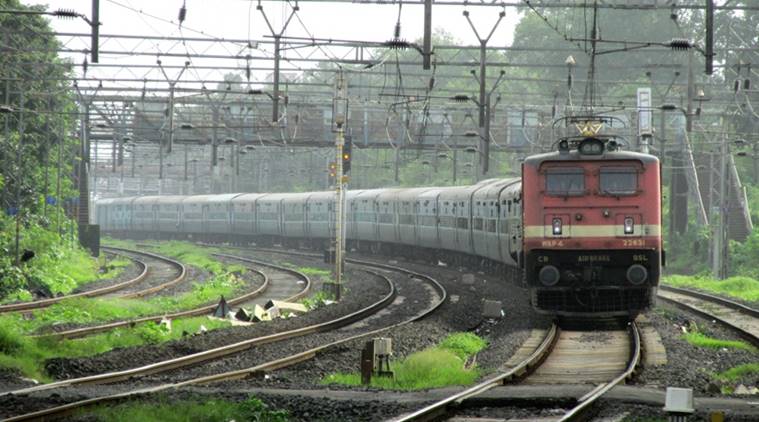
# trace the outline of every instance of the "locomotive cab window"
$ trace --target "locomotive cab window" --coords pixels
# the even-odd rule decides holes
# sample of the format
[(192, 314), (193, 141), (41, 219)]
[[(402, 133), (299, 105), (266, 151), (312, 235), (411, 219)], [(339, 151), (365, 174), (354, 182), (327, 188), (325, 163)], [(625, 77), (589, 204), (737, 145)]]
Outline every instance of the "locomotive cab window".
[(585, 182), (584, 171), (580, 168), (551, 168), (546, 170), (545, 175), (545, 190), (548, 195), (557, 196), (582, 196), (585, 192)]
[(633, 195), (637, 193), (638, 183), (638, 171), (633, 167), (601, 167), (599, 175), (599, 193), (602, 195)]

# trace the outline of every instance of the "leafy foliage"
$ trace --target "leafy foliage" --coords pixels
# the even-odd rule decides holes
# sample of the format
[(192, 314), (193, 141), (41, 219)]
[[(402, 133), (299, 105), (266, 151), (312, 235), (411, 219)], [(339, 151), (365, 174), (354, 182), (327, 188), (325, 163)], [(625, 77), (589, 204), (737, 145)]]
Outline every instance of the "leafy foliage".
[(82, 284), (99, 279), (97, 263), (78, 245), (63, 241), (59, 235), (45, 226), (46, 221), (42, 218), (28, 214), (21, 224), (19, 244), (19, 251), (29, 250), (34, 252), (35, 256), (27, 262), (18, 267), (14, 265), (15, 257), (15, 234), (16, 220), (0, 214), (0, 286), (0, 298), (9, 299), (27, 296), (18, 292), (22, 290), (39, 290), (49, 295), (66, 294)]
[[(0, 301), (29, 298), (28, 289), (39, 290), (50, 294), (67, 293), (83, 282), (96, 279), (94, 265), (79, 248), (62, 241), (57, 230), (75, 232), (73, 224), (63, 213), (60, 207), (65, 198), (77, 197), (71, 179), (73, 158), (78, 150), (78, 141), (71, 136), (74, 125), (75, 107), (67, 81), (71, 71), (70, 66), (57, 57), (57, 51), (60, 46), (43, 16), (5, 13), (0, 15), (0, 25), (6, 33), (3, 43), (5, 48), (0, 58), (0, 72), (6, 79), (0, 86), (0, 99), (14, 111), (5, 115), (8, 129), (0, 132), (0, 260)], [(35, 252), (36, 257), (26, 264), (14, 267), (16, 227), (20, 228), (20, 250), (28, 249)], [(0, 0), (0, 8), (8, 10), (40, 10), (40, 6), (27, 7), (16, 0)], [(60, 194), (52, 189), (60, 184)], [(53, 201), (46, 201), (45, 194)]]
[(309, 310), (313, 310), (325, 306), (325, 302), (329, 300), (334, 300), (334, 298), (331, 294), (326, 291), (322, 290), (302, 300), (301, 303), (306, 306)]

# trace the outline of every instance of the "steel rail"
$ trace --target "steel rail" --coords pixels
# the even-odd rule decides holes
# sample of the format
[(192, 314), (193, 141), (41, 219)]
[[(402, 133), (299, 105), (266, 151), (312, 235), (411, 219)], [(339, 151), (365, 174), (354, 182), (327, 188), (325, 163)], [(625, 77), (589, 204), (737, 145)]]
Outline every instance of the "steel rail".
[(396, 422), (419, 421), (429, 421), (439, 417), (447, 412), (450, 406), (457, 405), (466, 399), (480, 394), (497, 386), (501, 385), (510, 380), (524, 375), (532, 370), (540, 364), (550, 352), (558, 338), (559, 328), (554, 324), (549, 329), (539, 347), (528, 357), (513, 368), (488, 379), (481, 383), (425, 407), (410, 414), (404, 415), (392, 421)]
[[(444, 303), (447, 299), (447, 291), (441, 283), (432, 277), (395, 265), (385, 264), (372, 261), (362, 260), (351, 258), (345, 258), (346, 262), (358, 265), (380, 268), (393, 271), (403, 272), (418, 278), (424, 279), (431, 283), (441, 296), (441, 300), (431, 309), (420, 317), (420, 319), (430, 314)], [(242, 250), (254, 250), (273, 253), (285, 254), (313, 258), (321, 258), (321, 254), (307, 252), (293, 251), (269, 248), (230, 246), (224, 246), (221, 248), (228, 248)]]
[(291, 274), (298, 278), (302, 278), (305, 283), (304, 288), (294, 295), (284, 299), (285, 302), (292, 302), (302, 298), (312, 289), (312, 283), (309, 277), (298, 271), (285, 267), (245, 257), (241, 257), (237, 256), (220, 253), (215, 253), (212, 255), (219, 257), (227, 258), (271, 268)]
[(558, 422), (566, 422), (579, 420), (583, 417), (583, 413), (589, 409), (589, 407), (615, 386), (632, 376), (641, 359), (641, 346), (640, 333), (637, 326), (633, 321), (628, 328), (631, 340), (630, 349), (631, 354), (626, 369), (618, 376), (612, 380), (595, 388), (580, 398), (577, 405), (562, 416)]
[(0, 313), (30, 310), (44, 308), (68, 299), (82, 297), (94, 297), (110, 293), (140, 282), (146, 278), (149, 271), (148, 267), (144, 262), (132, 257), (128, 257), (141, 268), (140, 274), (135, 278), (108, 286), (79, 293), (61, 296), (53, 298), (35, 301), (10, 304), (0, 306)]
[[(360, 310), (333, 320), (309, 326), (250, 339), (235, 343), (172, 359), (125, 370), (60, 381), (48, 384), (25, 388), (5, 393), (15, 395), (50, 390), (63, 387), (121, 381), (127, 380), (138, 376), (149, 375), (189, 366), (231, 355), (257, 346), (329, 330), (347, 325), (363, 318), (368, 315), (378, 311), (392, 302), (397, 294), (393, 284), (387, 279), (383, 278), (389, 285), (389, 293), (382, 299)], [(305, 278), (309, 278), (305, 275), (301, 274)]]
[(128, 298), (143, 297), (155, 293), (183, 282), (186, 278), (187, 274), (187, 269), (185, 265), (178, 261), (164, 256), (144, 251), (138, 251), (125, 248), (115, 247), (110, 246), (106, 249), (116, 250), (128, 253), (139, 254), (147, 256), (167, 263), (179, 269), (179, 274), (173, 279), (165, 283), (135, 292), (118, 296), (121, 298)]
[[(165, 318), (172, 319), (203, 315), (213, 311), (217, 305), (216, 303), (184, 311), (175, 312), (175, 313), (150, 316), (112, 322), (95, 326), (84, 327), (68, 330), (31, 336), (35, 338), (45, 338), (68, 339), (78, 338), (123, 327), (133, 327), (138, 324), (149, 322), (158, 322)], [(251, 268), (247, 268), (263, 278), (263, 284), (253, 291), (234, 298), (227, 301), (227, 305), (236, 305), (245, 302), (261, 295), (269, 286), (269, 279), (266, 274), (258, 270)]]
[[(735, 332), (749, 342), (755, 347), (759, 348), (759, 338), (755, 334), (736, 325), (720, 317), (703, 310), (676, 300), (659, 295), (658, 298), (663, 300), (677, 307), (693, 313), (707, 319), (713, 320), (719, 323), (724, 327)], [(743, 305), (721, 298), (717, 300), (706, 299), (709, 295), (698, 293), (704, 297), (697, 296), (694, 292), (689, 290), (687, 293), (679, 291), (677, 293), (690, 296), (702, 300), (724, 306), (742, 313), (744, 309), (752, 309)], [(733, 308), (725, 303), (733, 303), (740, 306)], [(757, 318), (757, 317), (747, 312), (746, 315)]]
[(755, 318), (759, 318), (759, 309), (753, 308), (738, 302), (722, 297), (690, 289), (673, 287), (659, 284), (660, 289), (694, 297), (711, 302), (715, 302), (719, 304)]
[[(166, 384), (100, 397), (88, 399), (60, 406), (10, 418), (5, 421), (20, 421), (44, 419), (52, 417), (61, 417), (79, 409), (93, 405), (119, 401), (144, 395), (180, 388), (185, 386), (235, 380), (245, 379), (265, 372), (283, 368), (312, 359), (319, 353), (342, 344), (420, 320), (436, 310), (445, 302), (447, 295), (442, 285), (432, 277), (423, 276), (423, 278), (430, 282), (440, 295), (440, 299), (422, 312), (407, 320), (396, 324), (325, 344), (311, 349), (245, 369), (210, 375), (175, 383)], [(385, 280), (393, 288), (392, 297), (395, 298), (393, 283), (384, 275), (371, 271), (366, 271)], [(398, 267), (394, 270), (412, 275), (416, 276), (420, 274)], [(366, 266), (374, 266), (372, 262)]]

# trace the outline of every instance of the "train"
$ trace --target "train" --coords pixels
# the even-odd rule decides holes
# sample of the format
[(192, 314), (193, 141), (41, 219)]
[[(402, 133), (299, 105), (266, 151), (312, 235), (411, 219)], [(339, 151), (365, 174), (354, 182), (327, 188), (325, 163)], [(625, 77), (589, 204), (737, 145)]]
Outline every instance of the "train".
[[(537, 312), (558, 317), (591, 318), (633, 318), (653, 305), (662, 267), (665, 262), (661, 231), (661, 171), (658, 159), (652, 155), (621, 150), (612, 140), (586, 135), (561, 139), (555, 151), (528, 157), (523, 161), (521, 178), (487, 179), (469, 186), (347, 190), (345, 197), (346, 212), (344, 232), (348, 249), (378, 253), (384, 250), (399, 256), (416, 256), (437, 262), (489, 269), (529, 289), (531, 305)], [(335, 195), (334, 191), (298, 193), (247, 193), (185, 196), (153, 196), (100, 199), (95, 204), (97, 222), (104, 233), (147, 237), (178, 238), (234, 243), (276, 244), (329, 248), (335, 232)]]

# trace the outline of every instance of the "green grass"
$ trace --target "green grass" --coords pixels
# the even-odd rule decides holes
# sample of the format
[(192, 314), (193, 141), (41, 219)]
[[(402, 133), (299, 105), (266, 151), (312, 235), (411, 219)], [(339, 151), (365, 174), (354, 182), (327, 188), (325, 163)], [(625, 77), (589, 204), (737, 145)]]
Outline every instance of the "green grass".
[(733, 277), (723, 280), (718, 280), (693, 276), (673, 275), (663, 278), (663, 284), (670, 285), (676, 287), (694, 288), (713, 293), (720, 294), (748, 301), (759, 301), (759, 280), (747, 277)]
[[(466, 368), (465, 364), (466, 360), (484, 348), (487, 343), (473, 334), (465, 333), (457, 333), (448, 337), (436, 347), (429, 348), (412, 354), (402, 361), (391, 362), (391, 370), (395, 373), (395, 378), (385, 377), (372, 377), (371, 386), (384, 389), (401, 390), (415, 390), (444, 387), (454, 385), (470, 385), (479, 377), (479, 371), (476, 367)], [(359, 373), (338, 373), (329, 375), (322, 380), (323, 384), (361, 385), (361, 378)]]
[(125, 268), (129, 266), (132, 262), (128, 259), (124, 258), (118, 258), (110, 260), (106, 260), (105, 255), (102, 255), (100, 261), (100, 266), (101, 272), (98, 276), (98, 279), (104, 280), (105, 279), (111, 279), (115, 278), (123, 272)]
[(102, 406), (90, 411), (80, 413), (89, 413), (95, 415), (98, 420), (118, 422), (148, 421), (173, 422), (201, 421), (208, 422), (247, 421), (270, 422), (284, 422), (289, 420), (288, 412), (279, 410), (272, 410), (260, 400), (252, 397), (243, 402), (231, 402), (222, 400), (198, 401), (170, 401), (164, 397), (159, 397), (156, 403), (143, 403), (136, 401), (132, 401), (113, 406)]
[(12, 323), (23, 327), (26, 331), (31, 332), (50, 325), (63, 322), (78, 324), (88, 324), (140, 317), (151, 315), (157, 315), (195, 308), (214, 302), (221, 296), (233, 297), (243, 290), (245, 284), (242, 279), (232, 274), (226, 274), (217, 275), (202, 283), (194, 283), (191, 290), (176, 296), (157, 296), (145, 299), (101, 298), (86, 298), (82, 297), (67, 299), (51, 306), (34, 312), (32, 319), (25, 319), (15, 315), (0, 315), (0, 324)]
[[(214, 274), (219, 274), (225, 272), (240, 272), (245, 268), (240, 265), (229, 265), (218, 261), (213, 255), (221, 251), (217, 248), (197, 245), (186, 241), (169, 241), (156, 243), (153, 242), (141, 244), (149, 245), (149, 249), (157, 254), (172, 257), (187, 265), (191, 265), (202, 268)], [(130, 249), (139, 249), (136, 242), (108, 238), (104, 240), (104, 244)]]
[(189, 318), (173, 320), (171, 331), (153, 322), (141, 324), (133, 328), (120, 328), (103, 333), (78, 339), (33, 338), (25, 335), (22, 331), (11, 326), (5, 325), (0, 326), (0, 366), (15, 369), (25, 376), (44, 382), (51, 380), (44, 370), (45, 361), (52, 358), (70, 358), (90, 356), (106, 352), (116, 348), (130, 347), (148, 344), (156, 344), (178, 339), (182, 337), (183, 332), (190, 334), (197, 333), (201, 324), (208, 330), (231, 326), (227, 321), (210, 319), (206, 317)]
[(741, 341), (725, 340), (713, 338), (699, 332), (690, 332), (683, 335), (683, 339), (692, 345), (699, 347), (717, 349), (721, 348), (732, 349), (739, 349), (754, 352), (758, 352), (755, 348), (747, 343)]
[(723, 372), (716, 375), (716, 379), (723, 381), (737, 381), (746, 376), (755, 374), (759, 374), (759, 363), (748, 363), (731, 368)]
[(158, 254), (169, 256), (177, 259), (183, 263), (202, 268), (214, 274), (218, 274), (225, 271), (225, 264), (212, 257), (212, 253), (218, 253), (219, 249), (205, 246), (198, 246), (188, 242), (172, 241), (167, 242), (162, 242), (150, 248)]
[(311, 267), (300, 267), (296, 270), (308, 276), (325, 277), (331, 277), (331, 271), (323, 269)]
[(439, 347), (448, 350), (452, 352), (462, 359), (466, 359), (470, 356), (472, 356), (487, 346), (487, 342), (483, 339), (474, 334), (466, 332), (461, 332), (459, 333), (455, 333), (449, 336), (441, 343)]
[(191, 291), (178, 296), (154, 297), (147, 300), (111, 298), (72, 298), (33, 313), (33, 318), (29, 319), (17, 314), (0, 315), (0, 367), (15, 368), (25, 375), (43, 381), (49, 381), (42, 368), (45, 360), (54, 357), (71, 357), (88, 356), (105, 352), (114, 348), (158, 343), (180, 338), (182, 331), (196, 332), (201, 323), (210, 329), (226, 326), (226, 323), (219, 324), (201, 317), (174, 321), (171, 333), (162, 332), (152, 323), (140, 325), (134, 329), (120, 329), (81, 339), (56, 341), (49, 339), (32, 339), (28, 334), (57, 323), (90, 324), (162, 314), (198, 307), (215, 301), (221, 296), (234, 297), (245, 284), (237, 277), (226, 272), (203, 283), (196, 283)]

